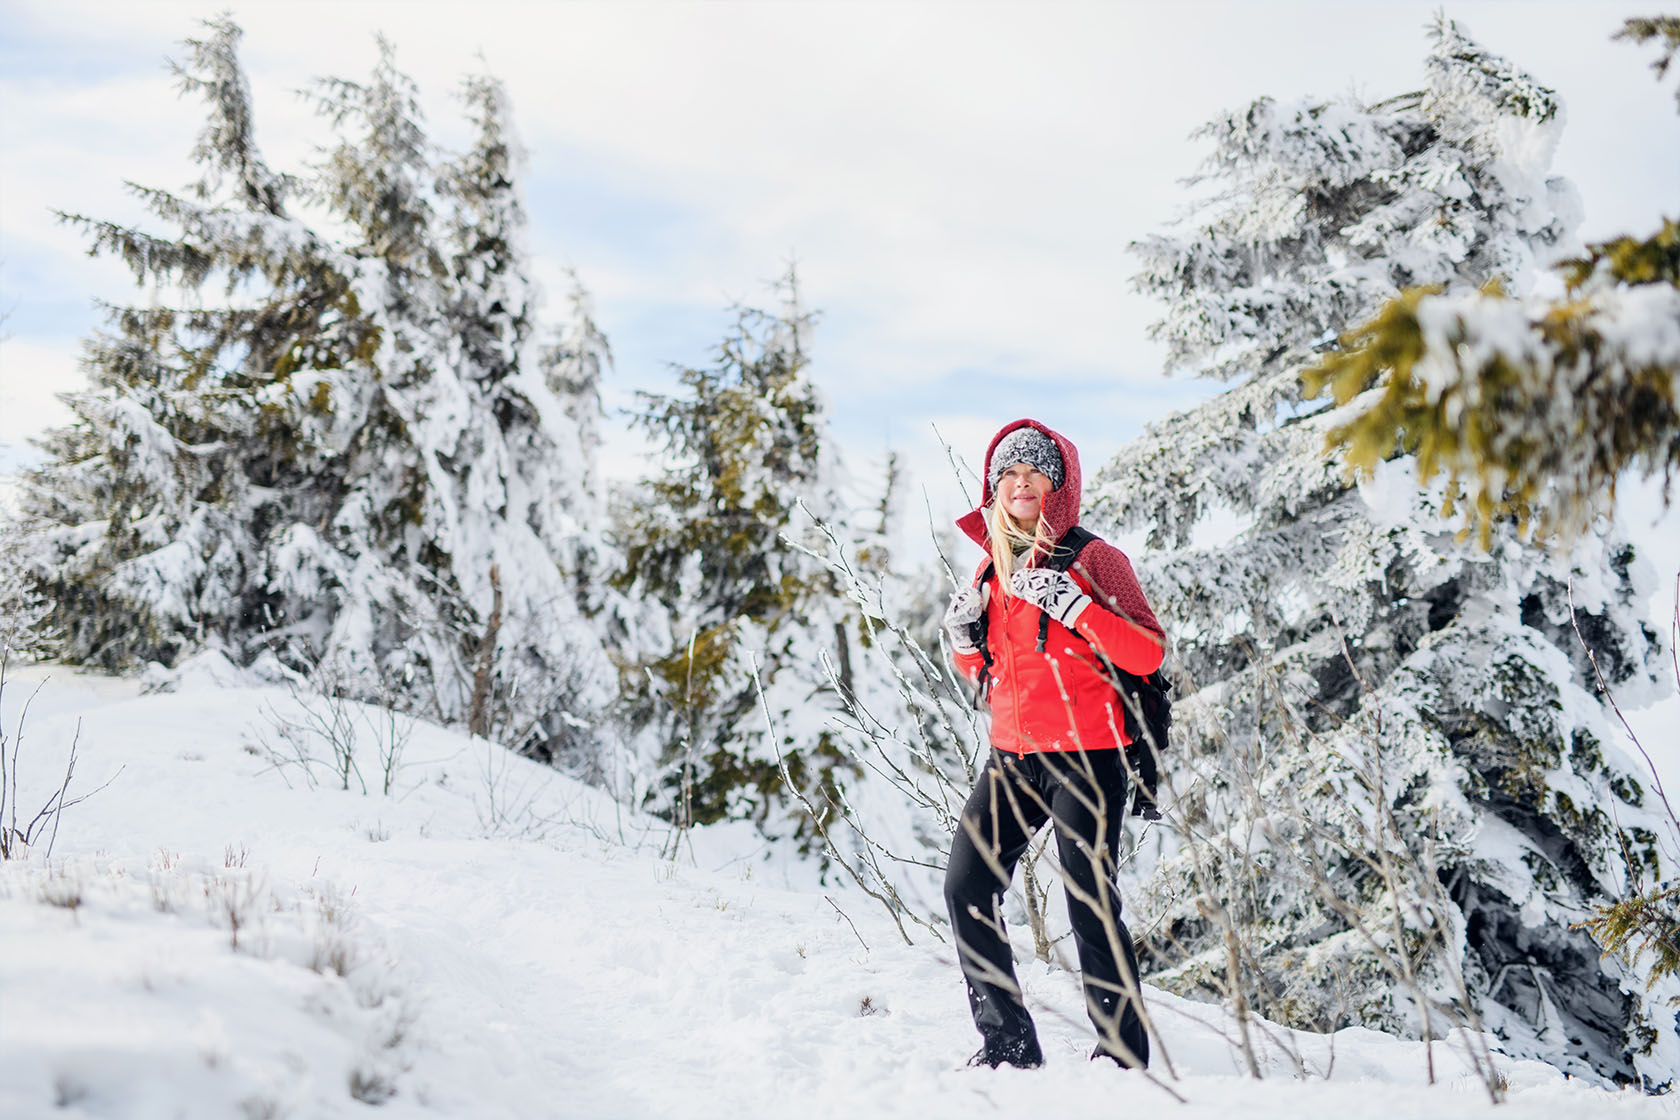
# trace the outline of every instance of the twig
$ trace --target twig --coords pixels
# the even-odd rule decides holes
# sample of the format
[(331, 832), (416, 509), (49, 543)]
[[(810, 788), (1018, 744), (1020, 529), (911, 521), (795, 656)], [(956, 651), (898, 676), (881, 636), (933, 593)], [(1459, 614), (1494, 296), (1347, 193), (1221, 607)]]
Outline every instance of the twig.
[(862, 938), (855, 925), (849, 917), (829, 896), (824, 895), (825, 900), (834, 908), (837, 914), (846, 921), (851, 928), (853, 933), (867, 953), (869, 948)]
[[(1677, 823), (1676, 813), (1666, 796), (1658, 769), (1619, 707), (1601, 671), (1594, 651), (1587, 643), (1580, 629), (1576, 615), (1571, 576), (1566, 585), (1571, 625), (1592, 667), (1599, 690), (1604, 696), (1636, 748), (1645, 760), (1655, 788), (1671, 823)], [(1677, 599), (1676, 625), (1680, 627), (1680, 599)], [(1677, 575), (1677, 594), (1680, 594), (1680, 575)]]

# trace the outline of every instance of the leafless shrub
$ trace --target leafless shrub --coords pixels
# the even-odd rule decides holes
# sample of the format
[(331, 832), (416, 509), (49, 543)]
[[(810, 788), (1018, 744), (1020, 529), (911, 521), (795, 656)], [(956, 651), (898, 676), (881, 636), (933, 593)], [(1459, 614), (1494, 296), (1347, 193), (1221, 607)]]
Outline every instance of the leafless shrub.
[(230, 936), (230, 947), (237, 952), (240, 948), (240, 932), (249, 928), (260, 918), (267, 895), (265, 883), (258, 876), (232, 872), (208, 877), (204, 882), (203, 888), (207, 907), (212, 917), (228, 929)]
[(370, 750), (378, 764), (376, 781), (383, 795), (392, 796), (403, 765), (404, 755), (415, 725), (415, 718), (399, 710), (400, 696), (395, 686), (382, 680), (371, 701), (356, 699), (368, 693), (367, 685), (335, 661), (321, 662), (304, 680), (287, 683), (292, 703), (287, 711), (270, 702), (261, 707), (268, 730), (258, 732), (258, 750), (290, 785), (290, 775), (297, 774), (308, 788), (317, 788), (321, 771), (342, 790), (349, 791), (353, 782), (364, 796), (370, 791), (361, 763)]
[(275, 1097), (268, 1095), (254, 1094), (239, 1101), (238, 1106), (245, 1120), (282, 1120), (291, 1111)]
[(384, 1016), (372, 1039), (374, 1046), (381, 1050), (390, 1051), (399, 1050), (410, 1038), (419, 1018), (418, 1012), (411, 1003), (404, 1001), (397, 1004), (392, 1012)]
[(905, 919), (923, 927), (937, 938), (942, 936), (930, 922), (905, 904), (893, 882), (880, 873), (879, 855), (887, 852), (877, 845), (866, 848), (856, 861), (836, 845), (828, 828), (829, 812), (818, 810), (804, 790), (793, 780), (782, 753), (755, 659), (748, 654), (748, 669), (767, 723), (767, 741), (776, 745), (778, 762), (784, 783), (809, 816), (831, 859), (849, 875), (857, 886), (881, 904), (892, 918), (906, 944), (914, 944), (904, 924)]
[[(16, 858), (35, 846), (44, 834), (46, 838), (46, 853), (50, 858), (63, 812), (106, 787), (108, 783), (80, 797), (68, 798), (68, 790), (74, 774), (81, 729), (79, 721), (65, 760), (63, 779), (33, 814), (20, 822), (19, 764), (28, 712), (46, 681), (41, 682), (24, 701), (10, 730), (0, 722), (0, 860)], [(17, 559), (25, 552), (23, 533), (14, 523), (0, 519), (0, 713), (3, 709), (10, 671), (15, 663), (41, 659), (54, 648), (56, 637), (45, 624), (53, 605), (32, 588)]]
[[(45, 854), (50, 857), (63, 812), (106, 787), (109, 781), (88, 794), (72, 798), (66, 796), (74, 776), (81, 729), (79, 721), (66, 757), (62, 780), (35, 812), (20, 823), (19, 800), (21, 796), (18, 769), (24, 735), (24, 724), (30, 704), (43, 686), (38, 686), (23, 706), (13, 731), (9, 734), (0, 726), (0, 859), (18, 858), (35, 846), (44, 834), (46, 839)], [(4, 695), (6, 686), (4, 665), (0, 663), (0, 700)]]
[[(535, 804), (540, 792), (536, 778), (530, 770), (519, 766), (511, 752), (497, 744), (486, 740), (477, 740), (474, 745), (483, 749), (474, 755), (479, 779), (479, 794), (474, 795), (474, 808), (481, 830), (488, 836), (527, 836), (541, 827), (541, 819), (535, 811)], [(516, 780), (511, 775), (514, 771), (520, 775)]]
[[(957, 827), (957, 819), (975, 775), (973, 756), (984, 736), (966, 684), (957, 677), (943, 648), (931, 654), (914, 626), (895, 616), (884, 574), (860, 569), (832, 527), (800, 505), (826, 543), (821, 553), (786, 535), (785, 544), (825, 565), (856, 610), (866, 655), (886, 672), (909, 719), (882, 717), (854, 688), (850, 664), (837, 666), (825, 651), (821, 660), (831, 690), (841, 704), (840, 739), (860, 769), (889, 784), (930, 825), (922, 851), (900, 851), (876, 837), (843, 788), (827, 787), (809, 792), (795, 787), (784, 761), (779, 758), (785, 784), (814, 825), (827, 859), (888, 911), (907, 943), (910, 939), (907, 921), (942, 939), (940, 930), (902, 896), (903, 870), (917, 868), (936, 875), (943, 870), (943, 851)], [(767, 723), (772, 718), (754, 667), (751, 671)], [(768, 741), (779, 743), (772, 726)]]
[(179, 855), (166, 849), (160, 849), (153, 857), (147, 870), (147, 881), (153, 907), (158, 913), (175, 913), (181, 903), (177, 895)]
[(74, 916), (85, 901), (85, 883), (80, 872), (62, 864), (56, 865), (49, 864), (39, 889), (39, 899), (48, 905), (67, 910)]
[(332, 973), (346, 978), (360, 961), (360, 954), (350, 928), (346, 900), (336, 889), (326, 888), (314, 892), (315, 911), (314, 938), (310, 967), (317, 973)]
[(348, 1089), (352, 1098), (363, 1103), (376, 1106), (382, 1105), (396, 1095), (397, 1090), (392, 1078), (384, 1072), (365, 1065), (358, 1065), (352, 1072), (349, 1079)]

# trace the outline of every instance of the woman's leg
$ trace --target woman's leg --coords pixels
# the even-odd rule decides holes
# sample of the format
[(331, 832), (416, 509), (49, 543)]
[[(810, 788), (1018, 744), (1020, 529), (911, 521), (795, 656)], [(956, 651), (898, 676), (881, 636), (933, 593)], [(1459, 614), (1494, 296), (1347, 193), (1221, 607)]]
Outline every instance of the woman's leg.
[(947, 864), (944, 893), (975, 1024), (985, 1042), (978, 1059), (990, 1064), (1041, 1065), (1042, 1054), (1030, 1015), (1023, 1003), (1004, 926), (1001, 904), (1017, 863), (1048, 814), (1042, 800), (1016, 770), (1023, 762), (1013, 756), (992, 752), (963, 811)]
[(1138, 966), (1132, 939), (1121, 917), (1121, 899), (1114, 880), (1126, 805), (1126, 780), (1118, 750), (1103, 750), (1044, 757), (1057, 781), (1050, 802), (1070, 917), (1080, 963), (1088, 1010), (1098, 1034), (1098, 1054), (1107, 1054), (1126, 1066), (1146, 1067), (1149, 1059), (1149, 1039), (1137, 1010)]

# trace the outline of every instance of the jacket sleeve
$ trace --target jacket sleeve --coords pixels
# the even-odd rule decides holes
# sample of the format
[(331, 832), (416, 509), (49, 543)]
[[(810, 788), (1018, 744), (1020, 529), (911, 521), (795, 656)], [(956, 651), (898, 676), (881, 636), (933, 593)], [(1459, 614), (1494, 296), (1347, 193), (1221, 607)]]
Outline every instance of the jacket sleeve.
[(1100, 654), (1122, 670), (1141, 676), (1154, 672), (1164, 662), (1164, 631), (1146, 600), (1126, 554), (1104, 541), (1093, 541), (1082, 551), (1073, 568), (1089, 585), (1093, 602), (1075, 620), (1072, 628)]
[[(953, 652), (953, 662), (961, 675), (972, 685), (978, 682), (980, 676), (984, 670), (985, 658), (983, 651), (978, 651), (971, 653)], [(985, 571), (990, 560), (979, 563), (974, 573), (972, 585), (978, 588), (980, 577)]]

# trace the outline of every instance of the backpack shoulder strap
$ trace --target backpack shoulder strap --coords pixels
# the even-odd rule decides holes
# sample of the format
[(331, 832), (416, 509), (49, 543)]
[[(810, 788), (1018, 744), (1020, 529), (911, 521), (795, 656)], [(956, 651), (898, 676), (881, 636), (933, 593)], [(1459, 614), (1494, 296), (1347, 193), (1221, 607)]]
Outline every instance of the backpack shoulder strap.
[[(994, 661), (989, 642), (989, 621), (988, 612), (982, 609), (979, 617), (973, 625), (972, 632), (980, 648), (983, 658), (982, 669), (975, 698), (976, 708), (981, 703), (989, 689)], [(975, 587), (984, 587), (985, 583), (994, 576), (995, 568), (993, 561), (988, 560), (976, 580)]]
[[(1093, 534), (1076, 524), (1062, 536), (1046, 558), (1045, 568), (1065, 572), (1069, 570), (1087, 545), (1098, 538)], [(1036, 648), (1039, 653), (1045, 650), (1049, 632), (1049, 616), (1041, 610)]]
[(1046, 560), (1045, 566), (1057, 571), (1068, 571), (1076, 561), (1079, 555), (1087, 545), (1099, 539), (1096, 535), (1076, 524), (1064, 534), (1053, 548)]

